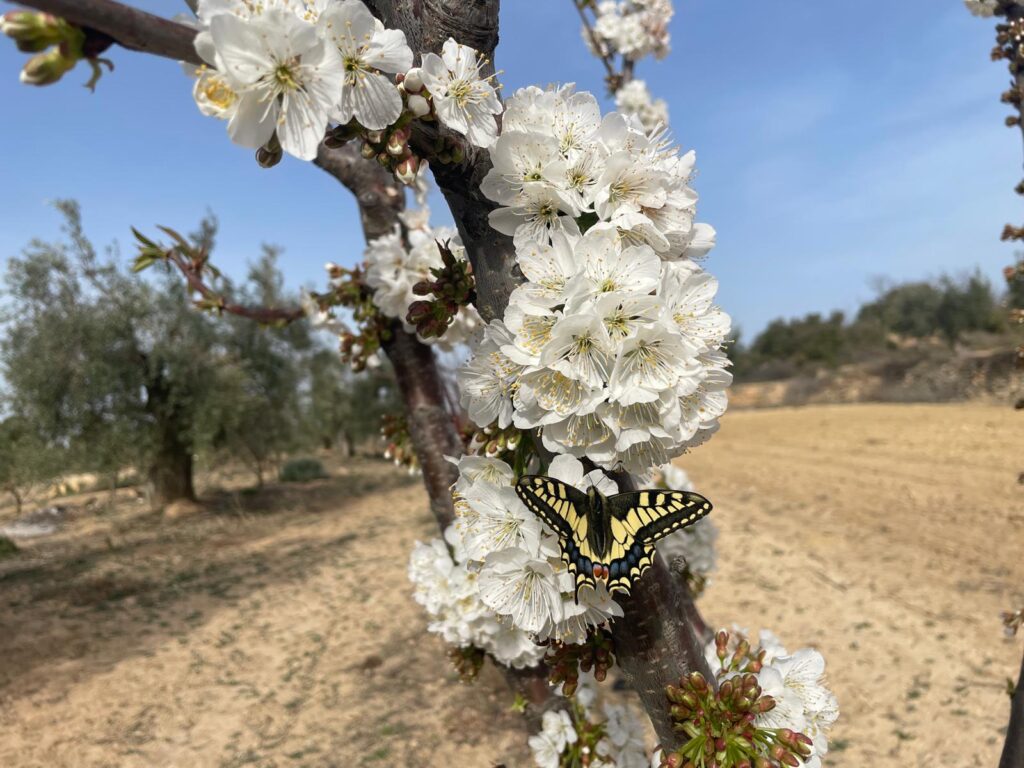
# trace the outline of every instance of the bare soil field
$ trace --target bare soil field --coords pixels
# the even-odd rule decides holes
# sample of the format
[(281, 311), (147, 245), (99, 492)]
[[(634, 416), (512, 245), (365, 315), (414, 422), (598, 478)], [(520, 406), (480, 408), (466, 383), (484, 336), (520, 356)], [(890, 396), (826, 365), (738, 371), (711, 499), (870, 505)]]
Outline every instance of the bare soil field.
[[(0, 766), (451, 766), (530, 766), (523, 727), (496, 672), (487, 668), (476, 684), (460, 685), (440, 642), (427, 634), (404, 571), (412, 541), (436, 535), (420, 484), (382, 463), (350, 461), (329, 466), (331, 479), (244, 492), (245, 477), (218, 481), (226, 490), (206, 490), (202, 512), (169, 520), (123, 493), (114, 507), (75, 496), (63, 531), (22, 543), (22, 551), (0, 563)], [(700, 605), (712, 624), (773, 628), (790, 649), (812, 644), (824, 652), (841, 709), (828, 766), (994, 766), (1009, 706), (1004, 681), (1018, 669), (1022, 643), (1002, 640), (998, 613), (1024, 603), (1024, 488), (1016, 483), (1024, 462), (1024, 415), (1001, 407), (961, 405), (828, 406), (729, 413), (716, 439), (683, 460), (698, 488), (716, 503), (721, 565)]]

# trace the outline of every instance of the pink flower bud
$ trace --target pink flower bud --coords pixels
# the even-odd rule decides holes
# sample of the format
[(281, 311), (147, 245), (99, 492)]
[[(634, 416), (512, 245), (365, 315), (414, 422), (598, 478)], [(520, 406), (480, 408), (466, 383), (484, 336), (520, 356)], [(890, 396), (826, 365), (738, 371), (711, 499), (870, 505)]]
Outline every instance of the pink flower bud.
[(400, 163), (395, 169), (395, 175), (403, 184), (410, 185), (415, 183), (419, 166), (419, 160), (415, 155), (411, 155)]

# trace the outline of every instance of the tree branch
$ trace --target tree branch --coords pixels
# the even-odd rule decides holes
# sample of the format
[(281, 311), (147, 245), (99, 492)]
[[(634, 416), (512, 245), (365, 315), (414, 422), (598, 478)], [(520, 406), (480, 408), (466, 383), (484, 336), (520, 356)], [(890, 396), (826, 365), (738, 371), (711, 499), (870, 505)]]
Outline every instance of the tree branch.
[(194, 39), (197, 33), (193, 28), (131, 7), (113, 0), (20, 0), (18, 4), (61, 17), (74, 25), (104, 33), (124, 48), (199, 65), (203, 63), (194, 49)]
[(374, 161), (368, 161), (361, 156), (357, 142), (353, 141), (338, 149), (329, 149), (321, 142), (315, 164), (343, 184), (356, 197), (365, 238), (368, 242), (392, 232), (399, 223), (398, 214), (405, 209), (405, 191), (392, 174)]
[(219, 311), (250, 319), (266, 325), (291, 323), (305, 317), (305, 311), (300, 307), (280, 308), (237, 304), (229, 301), (220, 293), (207, 284), (203, 280), (198, 268), (174, 248), (170, 248), (166, 254), (166, 260), (180, 271), (185, 278), (191, 291), (201, 296)]
[(1021, 668), (1011, 701), (1011, 710), (1006, 739), (998, 768), (1024, 768), (1024, 658), (1022, 658)]
[(587, 36), (592, 46), (599, 56), (607, 72), (609, 82), (614, 81), (618, 75), (612, 64), (612, 55), (598, 39), (590, 20), (586, 13), (584, 5), (578, 0), (571, 0), (583, 24)]

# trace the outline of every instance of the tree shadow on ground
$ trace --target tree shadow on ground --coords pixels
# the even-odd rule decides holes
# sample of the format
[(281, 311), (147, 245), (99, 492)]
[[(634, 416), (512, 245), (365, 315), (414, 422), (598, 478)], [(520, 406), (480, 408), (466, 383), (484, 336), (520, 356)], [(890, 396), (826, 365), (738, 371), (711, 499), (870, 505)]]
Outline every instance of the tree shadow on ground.
[(0, 570), (0, 643), (0, 692), (22, 695), (54, 682), (53, 673), (39, 674), (40, 667), (62, 668), (65, 661), (89, 658), (88, 675), (100, 674), (127, 657), (148, 654), (171, 638), (182, 638), (224, 609), (236, 606), (250, 594), (271, 584), (299, 583), (323, 566), (344, 560), (348, 546), (362, 536), (374, 536), (374, 524), (354, 531), (343, 522), (347, 507), (372, 493), (382, 494), (381, 525), (385, 523), (387, 491), (408, 488), (417, 478), (396, 477), (392, 466), (369, 463), (343, 476), (297, 484), (272, 484), (251, 492), (214, 491), (203, 498), (203, 513), (175, 520), (136, 508), (118, 508), (105, 519), (75, 520), (69, 530), (51, 542), (35, 542)]

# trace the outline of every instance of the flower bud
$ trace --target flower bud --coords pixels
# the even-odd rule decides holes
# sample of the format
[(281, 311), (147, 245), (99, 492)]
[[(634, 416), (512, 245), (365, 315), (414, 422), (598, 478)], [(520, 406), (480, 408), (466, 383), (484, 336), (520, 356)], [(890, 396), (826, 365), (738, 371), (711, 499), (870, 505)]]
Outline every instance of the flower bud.
[(367, 141), (372, 144), (381, 144), (384, 139), (384, 135), (383, 131), (379, 130), (374, 130), (367, 132), (366, 137)]
[(424, 86), (422, 75), (422, 70), (415, 66), (406, 73), (402, 82), (405, 89), (409, 94), (418, 94), (423, 90)]
[(46, 53), (42, 53), (32, 57), (25, 65), (21, 71), (19, 79), (24, 84), (41, 86), (52, 84), (60, 80), (63, 75), (75, 66), (75, 60), (66, 58), (61, 54), (60, 50), (56, 48)]
[(411, 155), (403, 160), (395, 169), (396, 176), (403, 184), (410, 185), (415, 183), (419, 166), (419, 160), (415, 155)]
[(408, 98), (408, 107), (410, 111), (415, 117), (420, 118), (424, 117), (430, 113), (431, 109), (429, 102), (422, 96), (418, 94), (411, 94)]
[(49, 14), (37, 13), (25, 11), (13, 11), (0, 16), (0, 32), (14, 40), (19, 50), (28, 53), (40, 52), (63, 41), (70, 30), (69, 26), (60, 19)]

